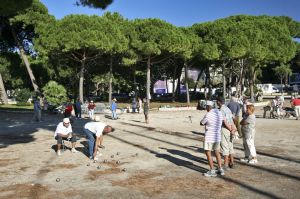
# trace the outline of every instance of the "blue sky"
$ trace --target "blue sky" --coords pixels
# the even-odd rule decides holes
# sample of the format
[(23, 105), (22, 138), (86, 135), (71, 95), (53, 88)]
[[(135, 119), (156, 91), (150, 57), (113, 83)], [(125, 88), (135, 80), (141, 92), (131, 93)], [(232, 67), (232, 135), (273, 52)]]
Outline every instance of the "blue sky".
[(124, 17), (129, 19), (142, 18), (159, 18), (177, 26), (190, 26), (196, 23), (200, 23), (239, 14), (258, 15), (262, 15), (279, 16), (283, 15), (291, 17), (295, 20), (300, 21), (300, 0), (115, 0), (105, 11), (83, 7), (78, 7), (74, 5), (76, 0), (40, 0), (48, 9), (50, 14), (54, 15), (58, 20), (69, 14), (84, 14), (93, 15), (91, 14), (101, 15), (107, 11), (120, 13)]

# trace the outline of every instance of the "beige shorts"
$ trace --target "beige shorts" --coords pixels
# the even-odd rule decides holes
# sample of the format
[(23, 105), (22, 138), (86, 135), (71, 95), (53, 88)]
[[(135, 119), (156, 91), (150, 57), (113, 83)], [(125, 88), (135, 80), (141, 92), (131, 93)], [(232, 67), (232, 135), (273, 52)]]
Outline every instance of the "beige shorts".
[(231, 139), (230, 135), (230, 131), (224, 128), (222, 128), (221, 138), (221, 142), (220, 146), (221, 148), (221, 152), (223, 155), (223, 156), (225, 155), (234, 154), (233, 143), (233, 139)]
[(220, 142), (210, 143), (208, 142), (204, 142), (203, 146), (204, 144), (204, 150), (207, 151), (213, 151), (220, 150)]

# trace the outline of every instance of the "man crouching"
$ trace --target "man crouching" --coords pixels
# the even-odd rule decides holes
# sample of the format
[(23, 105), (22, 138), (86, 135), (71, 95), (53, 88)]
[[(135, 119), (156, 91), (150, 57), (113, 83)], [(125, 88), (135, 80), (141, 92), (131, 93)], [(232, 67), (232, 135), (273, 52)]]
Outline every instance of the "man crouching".
[(61, 154), (61, 150), (62, 140), (70, 140), (72, 144), (72, 149), (70, 150), (74, 153), (76, 153), (78, 152), (75, 148), (76, 142), (76, 138), (74, 134), (72, 132), (72, 127), (70, 123), (70, 119), (68, 118), (64, 118), (63, 121), (58, 124), (56, 130), (54, 134), (54, 136), (57, 141), (57, 155), (60, 156)]

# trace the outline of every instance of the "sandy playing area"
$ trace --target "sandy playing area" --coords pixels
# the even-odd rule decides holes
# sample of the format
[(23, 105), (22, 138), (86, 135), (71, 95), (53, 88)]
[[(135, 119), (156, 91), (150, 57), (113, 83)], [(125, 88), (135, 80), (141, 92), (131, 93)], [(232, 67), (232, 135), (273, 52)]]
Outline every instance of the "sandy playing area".
[[(300, 188), (300, 121), (291, 118), (282, 120), (262, 118), (262, 112), (259, 107), (256, 112), (257, 118), (257, 126), (256, 143), (259, 165), (250, 165), (236, 161), (236, 168), (226, 173), (223, 177), (210, 178), (204, 177), (203, 173), (207, 171), (208, 167), (203, 148), (204, 127), (200, 126), (199, 123), (206, 111), (150, 112), (150, 124), (145, 124), (143, 114), (126, 113), (121, 115), (119, 120), (111, 120), (105, 115), (99, 115), (104, 121), (116, 128), (115, 132), (104, 138), (105, 149), (101, 151), (102, 155), (98, 163), (89, 162), (86, 150), (87, 143), (82, 131), (82, 127), (88, 119), (74, 120), (73, 129), (79, 138), (77, 145), (78, 153), (73, 155), (68, 149), (59, 158), (55, 152), (56, 142), (52, 136), (57, 124), (63, 119), (61, 115), (46, 115), (43, 122), (31, 122), (33, 113), (16, 113), (0, 112), (0, 198), (10, 199), (19, 198), (110, 198), (248, 198), (299, 198)], [(236, 140), (235, 145), (236, 158), (243, 157), (242, 140)], [(71, 143), (67, 143), (68, 148)]]

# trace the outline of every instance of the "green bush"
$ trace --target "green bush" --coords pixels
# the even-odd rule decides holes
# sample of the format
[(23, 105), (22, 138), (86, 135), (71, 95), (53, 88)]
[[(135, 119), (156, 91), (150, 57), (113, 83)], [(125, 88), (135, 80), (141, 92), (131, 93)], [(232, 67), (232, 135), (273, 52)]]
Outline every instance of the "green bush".
[(27, 102), (30, 97), (31, 99), (32, 94), (33, 96), (33, 92), (31, 92), (28, 88), (25, 88), (21, 89), (16, 90), (15, 94), (16, 100), (16, 101), (21, 102)]
[(53, 81), (49, 81), (43, 88), (43, 93), (47, 100), (51, 105), (59, 105), (64, 102), (65, 102), (67, 98), (67, 94), (66, 90), (63, 86), (58, 84), (57, 82)]

